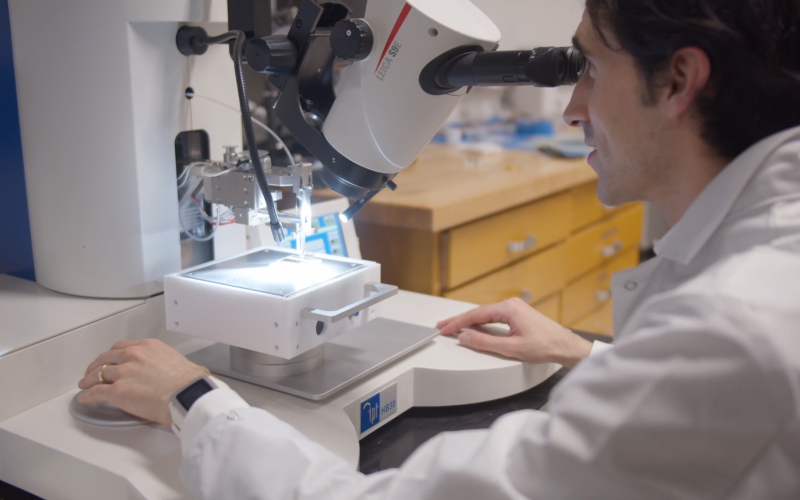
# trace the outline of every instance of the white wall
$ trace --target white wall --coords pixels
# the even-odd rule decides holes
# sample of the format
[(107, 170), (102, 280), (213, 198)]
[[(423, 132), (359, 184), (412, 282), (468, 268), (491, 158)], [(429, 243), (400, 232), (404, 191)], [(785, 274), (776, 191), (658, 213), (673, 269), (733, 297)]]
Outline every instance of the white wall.
[(470, 0), (492, 19), (501, 31), (502, 36), (500, 50), (530, 49), (536, 46), (571, 46), (571, 39), (580, 21), (584, 7), (584, 0)]

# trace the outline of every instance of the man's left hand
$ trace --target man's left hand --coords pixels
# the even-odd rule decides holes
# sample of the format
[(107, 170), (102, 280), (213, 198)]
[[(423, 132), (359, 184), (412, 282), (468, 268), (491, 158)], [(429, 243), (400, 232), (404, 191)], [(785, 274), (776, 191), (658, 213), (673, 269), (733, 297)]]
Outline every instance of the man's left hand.
[[(174, 393), (197, 377), (209, 374), (208, 370), (187, 360), (184, 356), (155, 338), (135, 341), (117, 341), (110, 350), (103, 353), (90, 364), (83, 379), (79, 382), (78, 387), (87, 390), (78, 397), (79, 402), (86, 404), (107, 402), (129, 413), (161, 424), (170, 425), (172, 421), (169, 411), (169, 403)], [(100, 375), (102, 369), (102, 380)]]

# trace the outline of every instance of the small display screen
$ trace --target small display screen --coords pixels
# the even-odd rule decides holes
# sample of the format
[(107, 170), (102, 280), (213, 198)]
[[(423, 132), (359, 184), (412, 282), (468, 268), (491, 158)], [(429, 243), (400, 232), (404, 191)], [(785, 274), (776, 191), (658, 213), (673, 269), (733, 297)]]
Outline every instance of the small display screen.
[[(314, 234), (306, 235), (306, 252), (315, 253), (347, 257), (347, 253), (344, 241), (339, 215), (336, 213), (312, 218), (311, 225), (316, 230)], [(296, 232), (291, 229), (287, 229), (287, 238), (279, 245), (280, 247), (297, 249)]]
[(188, 411), (194, 402), (202, 396), (214, 389), (205, 379), (201, 379), (196, 382), (177, 395), (176, 398), (181, 405)]

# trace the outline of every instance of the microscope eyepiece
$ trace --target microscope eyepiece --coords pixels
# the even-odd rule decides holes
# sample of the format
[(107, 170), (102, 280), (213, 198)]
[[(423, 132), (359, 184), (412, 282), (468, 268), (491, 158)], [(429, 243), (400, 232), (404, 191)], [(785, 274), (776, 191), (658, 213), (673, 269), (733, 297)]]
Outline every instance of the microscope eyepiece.
[(577, 84), (582, 77), (586, 69), (586, 57), (580, 50), (574, 47), (567, 48), (569, 74), (568, 75), (568, 80), (573, 84)]
[(525, 68), (525, 74), (533, 85), (547, 87), (552, 87), (576, 84), (582, 76), (585, 69), (585, 56), (574, 47), (545, 47), (533, 49), (530, 53), (530, 57)]
[(442, 54), (427, 65), (420, 74), (419, 82), (424, 91), (433, 95), (448, 94), (462, 87), (479, 86), (511, 86), (530, 85), (542, 87), (553, 87), (576, 84), (583, 75), (586, 65), (585, 57), (576, 47), (547, 47), (537, 48), (530, 51), (485, 51), (474, 46), (462, 46)]

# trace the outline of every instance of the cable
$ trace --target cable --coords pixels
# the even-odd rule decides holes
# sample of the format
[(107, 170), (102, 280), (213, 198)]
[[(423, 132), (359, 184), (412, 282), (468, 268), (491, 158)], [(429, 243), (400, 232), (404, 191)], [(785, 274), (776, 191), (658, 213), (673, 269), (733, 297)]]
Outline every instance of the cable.
[[(291, 166), (295, 166), (296, 163), (289, 150), (282, 138), (268, 126), (254, 117), (251, 116), (251, 121), (260, 127), (268, 133), (280, 144), (288, 159)], [(227, 109), (235, 112), (241, 115), (241, 111), (218, 100), (207, 96), (196, 94), (193, 97), (204, 99), (215, 103)]]
[(218, 229), (222, 211), (218, 210), (216, 221), (213, 231), (207, 236), (202, 238), (195, 236), (187, 230), (183, 218), (182, 210), (183, 206), (179, 207), (179, 219), (183, 232), (191, 239), (198, 242), (206, 242), (214, 238)]
[(216, 36), (206, 36), (201, 39), (201, 43), (207, 45), (223, 43), (227, 42), (236, 38), (237, 34), (236, 32), (232, 31)]
[(179, 201), (179, 208), (184, 206), (189, 198), (193, 195), (203, 181), (202, 177), (200, 177), (195, 179), (195, 180), (191, 185), (185, 192)]
[[(208, 216), (201, 201), (194, 194), (191, 197), (199, 207), (201, 217), (211, 224), (216, 224), (215, 218)], [(235, 222), (235, 216), (233, 210), (230, 209), (222, 213), (221, 217), (222, 221), (218, 225), (223, 225), (230, 224)]]
[[(195, 162), (186, 166), (179, 176), (178, 175), (177, 181), (179, 182), (178, 189), (182, 188), (188, 180), (190, 176), (189, 174), (194, 167), (206, 165), (202, 162)], [(183, 178), (183, 181), (180, 179)]]

